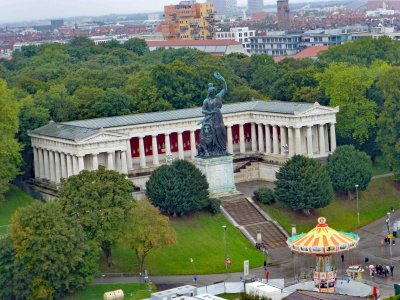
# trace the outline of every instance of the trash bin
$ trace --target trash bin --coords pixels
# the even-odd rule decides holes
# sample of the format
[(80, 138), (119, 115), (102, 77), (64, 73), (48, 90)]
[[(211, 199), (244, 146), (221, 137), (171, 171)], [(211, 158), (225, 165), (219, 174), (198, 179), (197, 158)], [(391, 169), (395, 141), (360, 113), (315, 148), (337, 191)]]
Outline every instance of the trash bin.
[(396, 284), (394, 284), (394, 294), (396, 295), (400, 295), (400, 284), (398, 283)]

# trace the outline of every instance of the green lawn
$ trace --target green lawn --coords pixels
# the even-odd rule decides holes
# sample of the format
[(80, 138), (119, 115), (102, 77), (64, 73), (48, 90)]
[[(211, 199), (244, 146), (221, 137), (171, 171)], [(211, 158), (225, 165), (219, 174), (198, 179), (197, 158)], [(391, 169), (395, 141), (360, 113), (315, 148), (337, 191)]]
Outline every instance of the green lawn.
[[(88, 286), (82, 290), (77, 292), (73, 295), (66, 298), (66, 300), (99, 300), (103, 299), (103, 296), (105, 292), (117, 290), (122, 289), (124, 293), (124, 300), (135, 300), (144, 299), (150, 297), (150, 293), (148, 291), (148, 286), (143, 283), (128, 283), (126, 284), (102, 284), (92, 285)], [(153, 284), (152, 289), (154, 293), (155, 289)]]
[[(145, 263), (150, 275), (161, 274), (192, 274), (223, 273), (225, 270), (223, 231), (222, 225), (227, 225), (226, 235), (227, 245), (227, 255), (232, 261), (229, 272), (243, 271), (243, 261), (249, 259), (251, 268), (262, 266), (265, 257), (235, 228), (228, 222), (222, 214), (212, 216), (207, 213), (197, 213), (189, 217), (177, 218), (172, 219), (172, 225), (175, 229), (177, 233), (177, 242), (175, 245), (151, 251)], [(101, 268), (103, 272), (114, 272), (137, 273), (138, 269), (134, 253), (122, 240), (117, 246), (113, 248), (113, 261), (114, 265), (110, 268), (106, 267), (104, 258), (101, 263)], [(195, 264), (191, 265), (190, 258), (193, 258)]]
[[(306, 216), (301, 212), (296, 213), (288, 209), (278, 202), (271, 206), (263, 205), (263, 209), (282, 225), (291, 234), (291, 224), (297, 224), (297, 233), (305, 232), (316, 226), (318, 216), (323, 216), (327, 219), (327, 223), (333, 228), (337, 230), (351, 231), (357, 228), (357, 217), (356, 198), (349, 200), (346, 195), (337, 195), (330, 205), (324, 208), (312, 211), (311, 216)], [(359, 193), (360, 217), (361, 226), (365, 225), (383, 216), (389, 211), (391, 206), (398, 208), (400, 207), (400, 184), (394, 182), (391, 176), (390, 178), (383, 178), (372, 180), (367, 190)]]
[(222, 294), (216, 295), (219, 297), (229, 300), (236, 300), (240, 299), (240, 293), (234, 293), (230, 294)]
[(12, 214), (16, 211), (17, 208), (25, 206), (30, 204), (35, 201), (30, 195), (26, 193), (14, 186), (10, 186), (10, 190), (5, 194), (5, 201), (0, 202), (0, 235), (7, 233), (7, 227), (10, 223)]

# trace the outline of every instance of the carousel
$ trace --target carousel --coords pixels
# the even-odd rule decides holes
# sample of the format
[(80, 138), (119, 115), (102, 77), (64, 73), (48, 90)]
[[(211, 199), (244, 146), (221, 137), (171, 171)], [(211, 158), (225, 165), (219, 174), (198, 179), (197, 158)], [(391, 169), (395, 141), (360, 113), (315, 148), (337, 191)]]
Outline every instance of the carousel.
[(359, 241), (359, 236), (355, 234), (334, 230), (327, 225), (325, 217), (319, 217), (317, 226), (307, 233), (304, 233), (288, 238), (287, 243), (291, 251), (294, 252), (304, 254), (312, 254), (316, 255), (315, 266), (313, 266), (312, 277), (316, 291), (330, 293), (334, 292), (337, 272), (335, 267), (332, 263), (332, 254), (347, 251), (355, 248)]

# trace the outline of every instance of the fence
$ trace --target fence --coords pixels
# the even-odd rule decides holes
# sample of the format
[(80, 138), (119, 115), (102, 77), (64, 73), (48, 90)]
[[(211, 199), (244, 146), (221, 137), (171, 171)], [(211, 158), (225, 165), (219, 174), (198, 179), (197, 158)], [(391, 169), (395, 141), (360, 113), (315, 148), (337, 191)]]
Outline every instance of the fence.
[(214, 295), (222, 294), (227, 293), (239, 293), (244, 291), (244, 283), (240, 282), (223, 282), (219, 283), (215, 283), (215, 284), (197, 288), (197, 294), (202, 294), (206, 293)]

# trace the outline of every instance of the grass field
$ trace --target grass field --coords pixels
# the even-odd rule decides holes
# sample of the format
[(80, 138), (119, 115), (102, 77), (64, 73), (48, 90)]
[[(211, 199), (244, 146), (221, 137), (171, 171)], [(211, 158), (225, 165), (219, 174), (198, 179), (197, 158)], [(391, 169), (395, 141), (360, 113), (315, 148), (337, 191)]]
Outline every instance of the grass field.
[[(128, 283), (126, 284), (102, 284), (92, 285), (88, 286), (82, 290), (77, 292), (73, 295), (66, 298), (66, 300), (99, 300), (103, 299), (103, 296), (105, 292), (117, 290), (122, 289), (124, 293), (124, 300), (136, 300), (148, 298), (150, 294), (147, 289), (147, 285), (143, 283)], [(152, 286), (153, 293), (156, 287)]]
[(5, 194), (6, 201), (0, 202), (0, 235), (7, 233), (7, 228), (11, 221), (11, 215), (15, 212), (17, 208), (25, 206), (30, 204), (35, 201), (30, 195), (17, 188), (13, 186), (10, 186), (10, 190)]
[(374, 176), (383, 174), (391, 172), (389, 168), (385, 163), (381, 157), (378, 157), (374, 163), (373, 162), (372, 175)]
[[(232, 261), (229, 272), (243, 271), (243, 261), (249, 259), (251, 268), (263, 265), (264, 257), (236, 228), (232, 227), (222, 214), (212, 216), (207, 213), (198, 213), (188, 217), (178, 218), (172, 219), (172, 225), (177, 233), (177, 242), (175, 245), (151, 251), (145, 262), (145, 266), (151, 275), (160, 274), (188, 274), (225, 273), (224, 245), (224, 233), (222, 225), (227, 225), (226, 235), (227, 251), (227, 255)], [(110, 268), (106, 267), (104, 258), (101, 263), (101, 268), (103, 272), (114, 272), (137, 273), (137, 265), (133, 250), (131, 249), (121, 241), (113, 250), (113, 261), (114, 265)], [(192, 257), (194, 263), (189, 262)]]
[[(302, 213), (293, 211), (284, 207), (280, 202), (270, 206), (264, 205), (263, 209), (282, 225), (290, 234), (291, 231), (291, 224), (297, 224), (297, 233), (305, 232), (316, 226), (318, 216), (325, 216), (328, 224), (337, 230), (351, 231), (357, 228), (357, 217), (356, 198), (348, 200), (347, 195), (337, 195), (330, 205), (326, 207), (312, 211), (311, 216), (307, 216)], [(359, 193), (360, 219), (360, 225), (363, 226), (385, 215), (391, 209), (389, 207), (400, 208), (400, 184), (396, 183), (390, 178), (381, 178), (372, 180), (367, 190)]]

